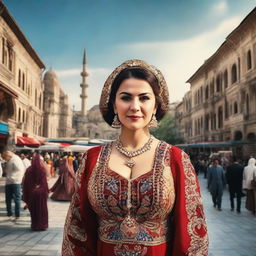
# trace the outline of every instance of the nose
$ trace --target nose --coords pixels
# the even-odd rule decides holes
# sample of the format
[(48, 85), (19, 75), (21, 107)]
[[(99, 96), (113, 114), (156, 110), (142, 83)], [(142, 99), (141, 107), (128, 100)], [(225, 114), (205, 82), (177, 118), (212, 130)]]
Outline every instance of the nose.
[(139, 111), (140, 107), (140, 103), (139, 100), (137, 100), (136, 98), (131, 101), (130, 110), (134, 112), (135, 112)]

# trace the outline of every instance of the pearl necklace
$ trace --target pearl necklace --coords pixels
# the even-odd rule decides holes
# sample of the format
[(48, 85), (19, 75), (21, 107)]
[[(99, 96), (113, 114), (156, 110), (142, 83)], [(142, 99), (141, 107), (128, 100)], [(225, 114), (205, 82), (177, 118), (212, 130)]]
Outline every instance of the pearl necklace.
[(120, 136), (116, 141), (115, 146), (118, 151), (122, 154), (129, 158), (125, 163), (125, 165), (129, 167), (129, 168), (133, 168), (134, 164), (135, 166), (135, 162), (132, 158), (144, 153), (145, 152), (149, 150), (150, 150), (152, 142), (153, 142), (153, 136), (151, 135), (149, 139), (144, 146), (139, 149), (135, 151), (129, 151), (124, 148), (120, 140)]

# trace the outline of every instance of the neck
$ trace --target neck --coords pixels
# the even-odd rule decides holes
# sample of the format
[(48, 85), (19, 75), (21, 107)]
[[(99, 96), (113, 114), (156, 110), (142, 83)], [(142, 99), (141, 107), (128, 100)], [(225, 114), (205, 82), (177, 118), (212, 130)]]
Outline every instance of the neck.
[(128, 150), (136, 150), (140, 148), (149, 140), (150, 134), (147, 128), (139, 130), (129, 130), (125, 128), (122, 128), (120, 136), (120, 140), (121, 140), (123, 146)]

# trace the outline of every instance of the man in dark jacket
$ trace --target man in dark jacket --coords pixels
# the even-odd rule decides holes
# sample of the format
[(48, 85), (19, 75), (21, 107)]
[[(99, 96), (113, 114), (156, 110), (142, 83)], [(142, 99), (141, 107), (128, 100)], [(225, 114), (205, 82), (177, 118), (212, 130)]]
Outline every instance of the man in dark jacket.
[(243, 171), (243, 167), (241, 164), (240, 165), (238, 160), (234, 155), (233, 160), (233, 164), (232, 164), (227, 167), (226, 176), (227, 183), (229, 187), (230, 199), (231, 207), (231, 211), (234, 211), (234, 199), (236, 196), (237, 200), (237, 207), (236, 209), (239, 214), (241, 210), (241, 203), (242, 189)]
[(210, 166), (208, 172), (208, 188), (212, 196), (213, 206), (215, 207), (217, 206), (219, 211), (221, 211), (221, 206), (222, 200), (223, 190), (225, 186), (225, 182), (224, 171), (223, 167), (220, 165), (219, 166), (219, 161), (218, 159), (214, 159), (213, 161), (213, 165)]

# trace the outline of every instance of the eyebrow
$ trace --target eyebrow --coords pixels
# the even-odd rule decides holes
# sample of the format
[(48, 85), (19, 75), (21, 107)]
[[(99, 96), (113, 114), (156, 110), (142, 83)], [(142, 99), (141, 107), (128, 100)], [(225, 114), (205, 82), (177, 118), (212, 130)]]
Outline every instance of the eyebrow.
[[(125, 95), (132, 96), (132, 94), (127, 92), (122, 92), (118, 94), (120, 95), (124, 94)], [(148, 92), (144, 92), (146, 93), (142, 93), (137, 96), (143, 96), (148, 94), (152, 95), (152, 93)]]

